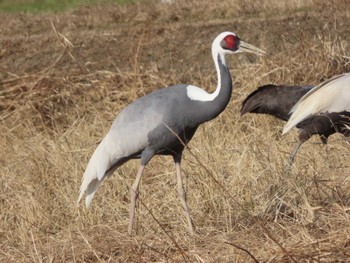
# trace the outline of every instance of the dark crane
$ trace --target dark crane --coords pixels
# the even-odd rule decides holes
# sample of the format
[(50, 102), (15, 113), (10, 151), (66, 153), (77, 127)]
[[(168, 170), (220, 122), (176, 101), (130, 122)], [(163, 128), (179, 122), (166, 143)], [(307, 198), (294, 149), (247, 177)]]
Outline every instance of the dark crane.
[(287, 132), (292, 128), (297, 125), (311, 116), (316, 114), (329, 113), (341, 113), (348, 114), (350, 111), (350, 73), (344, 73), (336, 76), (323, 82), (311, 90), (300, 99), (297, 103), (291, 110), (292, 115), (285, 126), (283, 130), (283, 135)]
[[(313, 86), (292, 86), (274, 85), (270, 84), (260, 87), (249, 95), (247, 97), (242, 104), (241, 115), (249, 112), (252, 113), (259, 113), (272, 115), (284, 121), (288, 121), (291, 114), (290, 112), (294, 105), (308, 92), (313, 89)], [(299, 142), (297, 143), (289, 157), (289, 164), (291, 165), (300, 147), (305, 141), (309, 140), (311, 136), (318, 134), (323, 144), (327, 144), (328, 137), (337, 132), (341, 133), (346, 136), (350, 136), (350, 132), (346, 127), (346, 125), (350, 124), (350, 113), (345, 111), (341, 112), (334, 112), (330, 113), (326, 112), (321, 114), (314, 114), (309, 116), (295, 126), (299, 129)]]

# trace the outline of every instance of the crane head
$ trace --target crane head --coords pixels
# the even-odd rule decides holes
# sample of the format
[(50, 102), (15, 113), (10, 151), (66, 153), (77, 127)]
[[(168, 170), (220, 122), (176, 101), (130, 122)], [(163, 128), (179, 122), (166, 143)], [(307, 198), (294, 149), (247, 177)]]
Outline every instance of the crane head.
[(213, 42), (213, 44), (212, 49), (223, 52), (224, 53), (235, 53), (244, 52), (253, 53), (258, 55), (262, 55), (266, 53), (266, 52), (243, 41), (234, 33), (232, 32), (224, 32), (217, 36)]

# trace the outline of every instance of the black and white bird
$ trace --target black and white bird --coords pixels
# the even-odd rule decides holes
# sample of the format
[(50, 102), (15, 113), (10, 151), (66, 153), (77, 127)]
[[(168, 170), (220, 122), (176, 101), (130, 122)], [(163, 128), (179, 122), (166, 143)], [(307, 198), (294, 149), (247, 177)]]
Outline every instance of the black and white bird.
[[(290, 86), (267, 84), (269, 85), (262, 86), (248, 95), (242, 104), (241, 115), (249, 112), (252, 113), (259, 113), (272, 115), (284, 121), (288, 121), (291, 114), (291, 110), (296, 103), (307, 93), (315, 87), (311, 86)], [(346, 136), (350, 136), (350, 130), (345, 126), (350, 124), (350, 113), (345, 111), (343, 112), (326, 112), (317, 114), (313, 114), (303, 120), (296, 125), (299, 130), (299, 142), (295, 145), (294, 149), (290, 155), (288, 162), (290, 166), (293, 163), (296, 155), (301, 145), (308, 140), (314, 135), (319, 135), (322, 143), (326, 144), (329, 136), (338, 132)]]
[(230, 101), (232, 90), (232, 81), (226, 60), (226, 55), (242, 52), (249, 52), (261, 55), (265, 52), (240, 40), (236, 34), (231, 32), (223, 32), (216, 37), (212, 44), (212, 55), (217, 73), (218, 81), (217, 87), (213, 94), (193, 85), (181, 84), (172, 86), (158, 90), (136, 100), (119, 113), (108, 132), (93, 154), (84, 173), (78, 203), (86, 192), (86, 205), (88, 207), (96, 191), (104, 179), (111, 175), (120, 166), (131, 159), (141, 159), (140, 166), (130, 191), (131, 197), (130, 217), (128, 231), (130, 235), (132, 231), (139, 183), (145, 167), (154, 155), (171, 155), (175, 163), (178, 187), (178, 193), (184, 210), (190, 231), (193, 233), (193, 225), (187, 204), (181, 176), (180, 163), (185, 145), (191, 140), (199, 125), (215, 118), (222, 112)]
[(322, 113), (342, 113), (346, 112), (347, 115), (350, 111), (350, 73), (345, 73), (334, 77), (323, 82), (317, 86), (312, 89), (301, 98), (293, 107), (291, 111), (291, 115), (283, 130), (283, 134), (287, 133), (291, 129), (311, 116)]

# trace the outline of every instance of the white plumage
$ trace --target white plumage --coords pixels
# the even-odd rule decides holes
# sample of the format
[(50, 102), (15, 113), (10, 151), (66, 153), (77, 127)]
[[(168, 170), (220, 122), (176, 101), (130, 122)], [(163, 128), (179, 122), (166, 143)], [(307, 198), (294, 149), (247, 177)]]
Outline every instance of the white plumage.
[(337, 75), (330, 79), (325, 81), (311, 90), (300, 99), (291, 110), (292, 114), (285, 126), (283, 130), (283, 134), (287, 133), (291, 129), (299, 123), (309, 117), (317, 113), (350, 111), (350, 73), (344, 73), (346, 74)]

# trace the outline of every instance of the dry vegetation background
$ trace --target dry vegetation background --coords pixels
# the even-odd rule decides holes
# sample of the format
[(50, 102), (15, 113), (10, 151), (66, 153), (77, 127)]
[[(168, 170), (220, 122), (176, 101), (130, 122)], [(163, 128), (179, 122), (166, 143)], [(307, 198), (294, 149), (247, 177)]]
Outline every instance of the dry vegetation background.
[[(316, 137), (303, 145), (291, 170), (285, 170), (287, 158), (297, 139), (297, 131), (281, 136), (282, 122), (268, 116), (246, 115), (241, 118), (239, 114), (240, 105), (246, 95), (261, 85), (269, 83), (286, 84), (316, 84), (325, 79), (350, 70), (350, 4), (348, 0), (318, 1), (314, 0), (221, 1), (217, 3), (208, 0), (176, 1), (170, 7), (157, 1), (143, 1), (123, 6), (97, 5), (57, 14), (0, 14), (0, 120), (0, 262), (319, 262), (350, 261), (350, 185), (349, 144), (341, 135), (332, 136), (325, 148)], [(148, 166), (141, 183), (137, 212), (136, 233), (131, 237), (127, 235), (129, 200), (129, 188), (136, 174), (138, 160), (130, 161), (102, 184), (89, 209), (76, 205), (82, 175), (88, 161), (98, 142), (108, 130), (117, 113), (130, 102), (158, 88), (177, 83), (192, 83), (212, 91), (216, 84), (216, 77), (210, 51), (211, 42), (218, 33), (227, 30), (234, 31), (245, 41), (268, 51), (268, 56), (235, 55), (229, 58), (230, 69), (235, 82), (232, 100), (227, 108), (219, 117), (200, 128), (184, 154), (183, 167), (188, 200), (198, 233), (193, 237), (189, 234), (176, 189), (176, 176), (171, 158), (155, 157)]]

